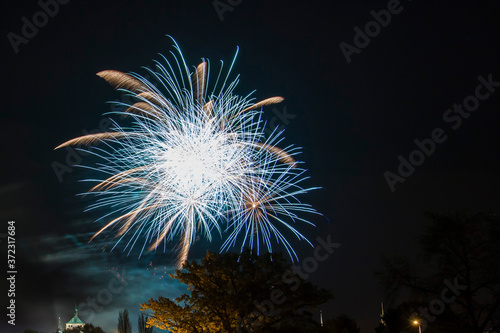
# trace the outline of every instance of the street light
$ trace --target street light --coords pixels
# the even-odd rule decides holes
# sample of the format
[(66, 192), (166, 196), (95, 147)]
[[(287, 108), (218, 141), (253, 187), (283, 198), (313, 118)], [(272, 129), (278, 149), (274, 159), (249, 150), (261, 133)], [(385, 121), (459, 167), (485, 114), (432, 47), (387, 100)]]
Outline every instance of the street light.
[(422, 333), (421, 329), (421, 325), (419, 321), (415, 320), (413, 322), (414, 325), (418, 325), (419, 331), (419, 333)]

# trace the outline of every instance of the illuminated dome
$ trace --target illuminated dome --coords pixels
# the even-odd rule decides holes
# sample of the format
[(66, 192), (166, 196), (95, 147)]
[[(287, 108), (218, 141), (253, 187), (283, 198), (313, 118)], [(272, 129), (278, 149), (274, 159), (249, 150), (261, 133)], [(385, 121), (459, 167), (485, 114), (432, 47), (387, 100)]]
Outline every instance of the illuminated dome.
[(86, 325), (85, 324), (78, 316), (78, 311), (76, 305), (75, 306), (75, 314), (73, 318), (69, 321), (66, 324), (66, 330), (71, 329), (75, 327), (82, 326)]

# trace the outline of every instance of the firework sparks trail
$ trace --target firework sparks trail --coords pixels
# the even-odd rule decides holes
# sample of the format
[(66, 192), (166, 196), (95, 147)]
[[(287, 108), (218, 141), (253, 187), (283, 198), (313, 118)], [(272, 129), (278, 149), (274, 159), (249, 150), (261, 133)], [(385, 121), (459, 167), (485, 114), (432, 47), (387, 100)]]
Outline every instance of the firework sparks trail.
[(109, 132), (82, 136), (59, 145), (56, 149), (69, 145), (92, 146), (92, 150), (79, 148), (102, 159), (103, 163), (85, 167), (99, 172), (103, 178), (85, 180), (98, 183), (88, 191), (98, 199), (87, 210), (105, 207), (110, 211), (97, 221), (109, 220), (91, 239), (108, 229), (116, 230), (115, 236), (127, 242), (125, 248), (131, 250), (140, 238), (144, 240), (141, 251), (155, 250), (163, 243), (164, 250), (168, 241), (179, 241), (179, 266), (187, 259), (189, 249), (200, 232), (210, 241), (215, 230), (221, 235), (229, 234), (220, 250), (227, 250), (241, 240), (241, 249), (247, 245), (260, 251), (261, 245), (271, 252), (273, 240), (282, 244), (292, 259), (298, 259), (284, 232), (311, 244), (293, 225), (300, 223), (312, 224), (298, 215), (302, 213), (317, 213), (312, 207), (299, 201), (296, 197), (316, 188), (304, 188), (299, 184), (307, 178), (294, 157), (300, 150), (292, 146), (281, 149), (277, 147), (281, 142), (283, 133), (273, 132), (267, 139), (264, 134), (263, 106), (281, 102), (283, 97), (272, 97), (254, 104), (250, 95), (242, 97), (233, 93), (239, 81), (238, 75), (232, 82), (228, 82), (237, 53), (224, 77), (222, 61), (213, 86), (210, 79), (210, 64), (205, 60), (191, 73), (177, 44), (174, 40), (175, 52), (171, 52), (172, 61), (162, 56), (162, 61), (157, 61), (155, 70), (148, 69), (150, 75), (160, 84), (158, 88), (142, 76), (110, 70), (102, 71), (97, 74), (113, 86), (135, 98), (136, 102), (132, 104), (121, 103), (123, 110), (110, 113), (129, 118), (131, 125), (123, 128), (116, 122)]

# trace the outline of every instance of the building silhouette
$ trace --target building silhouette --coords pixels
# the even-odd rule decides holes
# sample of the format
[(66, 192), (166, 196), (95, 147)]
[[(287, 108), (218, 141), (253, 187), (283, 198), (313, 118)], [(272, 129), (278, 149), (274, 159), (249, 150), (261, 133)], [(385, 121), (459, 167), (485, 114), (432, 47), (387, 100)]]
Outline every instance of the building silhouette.
[(78, 316), (78, 310), (76, 304), (75, 306), (75, 314), (73, 318), (71, 318), (71, 320), (66, 323), (66, 330), (81, 326), (82, 328), (85, 324)]

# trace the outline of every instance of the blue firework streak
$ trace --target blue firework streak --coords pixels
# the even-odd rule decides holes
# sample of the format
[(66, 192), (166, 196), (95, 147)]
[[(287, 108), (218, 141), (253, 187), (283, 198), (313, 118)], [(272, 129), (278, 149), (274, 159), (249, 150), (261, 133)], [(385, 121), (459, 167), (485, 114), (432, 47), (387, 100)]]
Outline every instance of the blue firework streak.
[(296, 147), (278, 148), (282, 140), (282, 132), (275, 132), (265, 137), (262, 107), (283, 101), (282, 97), (271, 97), (255, 104), (250, 95), (243, 97), (233, 93), (240, 79), (229, 80), (237, 52), (226, 74), (222, 62), (214, 80), (210, 78), (210, 64), (205, 60), (190, 72), (178, 45), (174, 42), (175, 52), (171, 52), (171, 61), (165, 57), (155, 62), (156, 68), (148, 71), (158, 86), (138, 75), (106, 70), (97, 74), (117, 89), (125, 92), (136, 100), (131, 104), (122, 103), (123, 111), (111, 112), (116, 115), (130, 118), (130, 127), (123, 127), (115, 122), (109, 132), (88, 135), (69, 140), (56, 148), (72, 145), (93, 146), (92, 150), (85, 150), (104, 161), (96, 166), (87, 166), (104, 176), (100, 179), (87, 179), (98, 183), (87, 192), (96, 196), (96, 201), (88, 209), (106, 207), (110, 212), (98, 220), (107, 222), (92, 238), (109, 229), (115, 230), (117, 238), (127, 241), (125, 248), (131, 250), (139, 240), (143, 240), (141, 252), (155, 250), (163, 243), (164, 250), (169, 240), (179, 243), (179, 266), (187, 259), (189, 249), (200, 233), (210, 240), (214, 231), (227, 237), (222, 246), (223, 251), (235, 246), (272, 250), (274, 242), (281, 243), (292, 258), (298, 259), (286, 235), (290, 235), (311, 244), (296, 228), (297, 224), (310, 222), (300, 217), (301, 213), (317, 213), (311, 206), (300, 202), (296, 197), (316, 188), (302, 188), (301, 183), (307, 178), (294, 157), (301, 151)]

